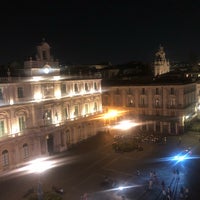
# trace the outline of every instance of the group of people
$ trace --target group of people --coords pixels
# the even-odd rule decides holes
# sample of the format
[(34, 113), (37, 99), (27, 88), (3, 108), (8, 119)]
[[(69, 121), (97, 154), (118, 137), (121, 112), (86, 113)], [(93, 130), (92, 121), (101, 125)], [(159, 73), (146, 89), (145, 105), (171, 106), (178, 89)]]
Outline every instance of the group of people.
[[(170, 184), (169, 182), (167, 187), (166, 184), (165, 180), (161, 180), (163, 181), (159, 182), (157, 175), (155, 171), (150, 171), (149, 175), (148, 184), (148, 189), (150, 192), (153, 188), (153, 186), (154, 184), (158, 186), (159, 186), (160, 184), (163, 198), (163, 200), (172, 200), (173, 196), (178, 194), (179, 198), (182, 199), (189, 199), (189, 189), (186, 187), (181, 186), (178, 191), (178, 187), (180, 179), (180, 172), (178, 168), (176, 168), (172, 170), (173, 176), (171, 183)], [(140, 170), (137, 170), (137, 176), (140, 176), (141, 174)], [(173, 186), (173, 189), (170, 188)]]

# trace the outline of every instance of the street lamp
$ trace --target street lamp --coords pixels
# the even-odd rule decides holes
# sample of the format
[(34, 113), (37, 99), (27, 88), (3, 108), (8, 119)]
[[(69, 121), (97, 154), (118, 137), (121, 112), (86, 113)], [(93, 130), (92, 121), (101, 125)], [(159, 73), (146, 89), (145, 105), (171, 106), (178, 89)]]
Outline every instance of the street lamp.
[(122, 120), (124, 121), (120, 121), (117, 125), (113, 126), (114, 129), (127, 130), (128, 130), (138, 125), (136, 124), (138, 123), (133, 122), (135, 121), (129, 120)]
[(43, 198), (43, 191), (41, 181), (41, 173), (42, 173), (47, 170), (53, 167), (54, 167), (56, 162), (55, 161), (47, 160), (47, 158), (40, 158), (33, 160), (29, 162), (29, 164), (23, 169), (26, 170), (30, 173), (37, 173), (38, 175), (38, 179), (37, 192), (38, 200), (42, 200)]

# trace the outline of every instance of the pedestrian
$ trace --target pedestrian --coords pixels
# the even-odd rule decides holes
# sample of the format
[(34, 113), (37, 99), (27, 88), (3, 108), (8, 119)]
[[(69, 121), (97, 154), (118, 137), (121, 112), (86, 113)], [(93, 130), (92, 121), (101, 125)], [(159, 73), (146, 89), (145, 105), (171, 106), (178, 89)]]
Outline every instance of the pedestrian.
[(165, 188), (165, 184), (164, 180), (162, 180), (161, 184), (163, 191)]
[(167, 137), (165, 135), (164, 140), (165, 145), (167, 141)]
[(167, 200), (171, 200), (171, 195), (167, 194)]
[(137, 176), (140, 176), (140, 170), (137, 170)]
[(170, 186), (168, 186), (167, 191), (167, 195), (170, 196), (171, 199), (172, 193)]
[(152, 189), (153, 182), (151, 178), (149, 181), (149, 190), (153, 190)]
[(88, 194), (86, 193), (84, 193), (83, 198), (83, 200), (88, 200)]
[(157, 185), (158, 181), (157, 176), (155, 170), (153, 173), (154, 184), (155, 182)]
[(153, 178), (153, 173), (154, 172), (150, 171), (150, 178)]
[(188, 199), (189, 197), (189, 189), (186, 187), (185, 186), (184, 193), (185, 199)]
[(165, 190), (166, 189), (162, 189), (162, 193), (163, 197), (164, 200), (166, 199), (167, 194)]
[(179, 169), (177, 168), (176, 170), (177, 180), (178, 182), (180, 178), (179, 175)]

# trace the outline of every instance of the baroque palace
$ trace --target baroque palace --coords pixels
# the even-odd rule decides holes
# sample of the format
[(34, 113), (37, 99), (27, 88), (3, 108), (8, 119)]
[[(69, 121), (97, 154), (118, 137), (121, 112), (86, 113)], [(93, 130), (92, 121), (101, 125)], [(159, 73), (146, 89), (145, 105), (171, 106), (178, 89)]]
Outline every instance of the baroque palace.
[(50, 46), (44, 40), (37, 48), (36, 60), (31, 59), (24, 62), (24, 66), (27, 77), (18, 78), (9, 76), (0, 81), (0, 148), (1, 156), (0, 171), (8, 170), (18, 167), (25, 162), (41, 156), (49, 155), (53, 153), (65, 151), (73, 145), (96, 134), (101, 126), (101, 121), (94, 118), (102, 112), (101, 89), (101, 79), (93, 77), (86, 77), (60, 76), (60, 70), (58, 67), (59, 63), (52, 58), (50, 51)]
[[(154, 76), (131, 76), (131, 79), (127, 79), (128, 75), (119, 80), (116, 76), (107, 80), (102, 80), (102, 87), (105, 92), (102, 93), (102, 101), (104, 109), (109, 109), (118, 110), (123, 109), (124, 113), (123, 118), (135, 121), (138, 125), (139, 130), (150, 134), (171, 135), (176, 135), (184, 133), (186, 129), (190, 126), (192, 120), (199, 115), (200, 95), (200, 88), (198, 80), (198, 74), (195, 78), (192, 73), (186, 72), (170, 72), (169, 63), (166, 59), (164, 50), (161, 46), (155, 55), (155, 59), (152, 70)], [(115, 122), (118, 118), (114, 118), (110, 123)]]
[[(49, 44), (44, 41), (37, 47), (37, 52), (35, 60), (31, 58), (24, 62), (25, 77), (11, 77), (9, 72), (8, 77), (0, 79), (0, 151), (1, 155), (0, 172), (19, 167), (26, 162), (41, 156), (47, 156), (67, 150), (76, 144), (90, 137), (95, 135), (100, 131), (110, 129), (112, 125), (116, 124), (122, 120), (126, 119), (135, 121), (138, 125), (136, 130), (163, 135), (176, 135), (184, 133), (191, 121), (196, 117), (200, 117), (200, 85), (198, 81), (199, 73), (177, 73), (170, 71), (169, 61), (166, 60), (164, 50), (161, 46), (155, 56), (154, 66), (152, 70), (153, 76), (148, 77), (135, 75), (137, 76), (127, 74), (123, 77), (119, 69), (107, 66), (102, 67), (100, 71), (102, 77), (94, 73), (84, 77), (80, 72), (78, 76), (66, 75), (61, 75), (59, 62), (52, 57)], [(119, 115), (111, 115), (108, 111), (118, 111)], [(107, 79), (103, 76), (108, 74)]]

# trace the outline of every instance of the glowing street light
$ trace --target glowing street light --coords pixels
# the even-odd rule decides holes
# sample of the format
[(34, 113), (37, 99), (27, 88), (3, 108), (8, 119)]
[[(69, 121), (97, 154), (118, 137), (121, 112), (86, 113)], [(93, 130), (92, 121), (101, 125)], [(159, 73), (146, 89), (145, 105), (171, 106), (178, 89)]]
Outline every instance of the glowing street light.
[(138, 125), (137, 124), (137, 123), (134, 122), (130, 120), (124, 120), (120, 122), (116, 125), (112, 127), (115, 129), (126, 130), (128, 130)]
[(47, 160), (47, 158), (37, 158), (39, 159), (32, 160), (28, 165), (23, 168), (23, 170), (25, 170), (31, 173), (31, 172), (33, 173), (37, 173), (39, 174), (38, 181), (38, 185), (37, 190), (38, 200), (42, 200), (43, 198), (43, 193), (42, 186), (40, 178), (40, 174), (45, 171), (55, 166), (55, 161)]

